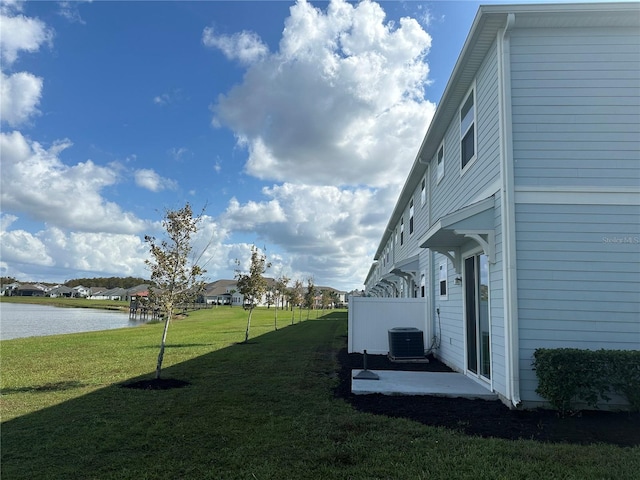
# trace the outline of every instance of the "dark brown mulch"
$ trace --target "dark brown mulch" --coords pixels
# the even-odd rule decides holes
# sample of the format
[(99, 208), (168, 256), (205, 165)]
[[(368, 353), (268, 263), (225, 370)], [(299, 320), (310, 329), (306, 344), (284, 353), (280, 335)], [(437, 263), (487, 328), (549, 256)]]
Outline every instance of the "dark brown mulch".
[(168, 378), (161, 378), (157, 379), (153, 379), (143, 380), (127, 383), (120, 385), (124, 388), (147, 390), (166, 390), (185, 387), (191, 384), (186, 381)]
[[(355, 395), (351, 393), (351, 370), (363, 368), (363, 354), (348, 354), (344, 348), (337, 356), (341, 365), (340, 382), (335, 392), (336, 396), (345, 399), (360, 411), (392, 417), (407, 418), (427, 425), (444, 427), (470, 435), (508, 439), (529, 439), (545, 442), (583, 444), (605, 443), (623, 446), (640, 446), (640, 412), (620, 412), (586, 411), (562, 418), (554, 411), (541, 409), (524, 411), (510, 410), (500, 401), (475, 400), (429, 396), (390, 396), (378, 394), (366, 395)], [(386, 356), (368, 355), (368, 369), (375, 370), (451, 371), (448, 367), (432, 357), (428, 364), (411, 364), (391, 362)]]

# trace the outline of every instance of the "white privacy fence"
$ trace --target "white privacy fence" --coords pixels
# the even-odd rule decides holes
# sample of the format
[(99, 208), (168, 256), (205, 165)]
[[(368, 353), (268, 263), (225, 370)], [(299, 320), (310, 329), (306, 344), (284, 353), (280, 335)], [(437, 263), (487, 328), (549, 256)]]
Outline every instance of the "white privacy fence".
[(427, 304), (424, 298), (392, 298), (370, 297), (350, 297), (349, 302), (348, 329), (348, 353), (362, 353), (365, 349), (368, 353), (386, 355), (389, 351), (388, 330), (397, 327), (411, 327), (423, 330), (425, 347), (429, 345), (432, 337), (430, 322), (427, 321)]

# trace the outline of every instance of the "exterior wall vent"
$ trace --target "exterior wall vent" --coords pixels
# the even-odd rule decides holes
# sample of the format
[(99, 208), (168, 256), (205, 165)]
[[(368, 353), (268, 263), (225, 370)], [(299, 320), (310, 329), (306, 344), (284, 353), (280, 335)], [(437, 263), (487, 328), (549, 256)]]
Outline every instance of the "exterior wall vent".
[(389, 358), (392, 360), (421, 359), (425, 357), (423, 331), (416, 328), (401, 327), (397, 327), (388, 330), (389, 344)]

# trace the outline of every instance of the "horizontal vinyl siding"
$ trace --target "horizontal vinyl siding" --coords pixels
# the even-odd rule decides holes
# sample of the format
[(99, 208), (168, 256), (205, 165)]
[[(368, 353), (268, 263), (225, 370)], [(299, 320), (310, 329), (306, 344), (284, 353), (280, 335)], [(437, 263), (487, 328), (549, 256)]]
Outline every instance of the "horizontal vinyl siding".
[[(464, 368), (465, 343), (464, 334), (464, 322), (462, 298), (462, 287), (454, 285), (456, 273), (450, 261), (443, 255), (436, 253), (434, 255), (432, 288), (435, 296), (435, 309), (440, 309), (440, 316), (435, 315), (436, 333), (440, 333), (440, 347), (438, 351), (438, 358), (455, 370), (462, 372)], [(448, 294), (446, 299), (442, 299), (439, 294), (439, 265), (443, 262), (447, 262), (447, 290)]]
[(499, 178), (499, 113), (497, 63), (495, 44), (490, 50), (476, 77), (476, 112), (477, 158), (461, 177), (460, 140), (460, 119), (456, 114), (445, 135), (444, 150), (445, 176), (438, 185), (437, 181), (436, 158), (431, 161), (430, 185), (432, 189), (431, 224), (443, 216), (461, 208), (476, 199), (478, 195)]
[[(640, 267), (640, 212), (638, 206), (516, 204), (516, 229), (517, 247), (521, 385), (523, 400), (540, 401), (535, 393), (536, 377), (530, 366), (535, 348), (640, 349), (640, 292), (638, 288)], [(624, 239), (624, 243), (618, 243), (610, 239)]]
[[(435, 158), (430, 162), (429, 183), (431, 204), (429, 214), (430, 225), (440, 218), (473, 202), (499, 178), (499, 111), (496, 45), (490, 49), (476, 77), (476, 113), (477, 157), (473, 164), (461, 176), (460, 141), (460, 118), (456, 115), (446, 132), (444, 140), (445, 175), (441, 182), (437, 183), (437, 162)], [(436, 297), (433, 305), (435, 334), (441, 332), (438, 356), (444, 363), (459, 371), (465, 371), (465, 353), (463, 287), (454, 283), (455, 276), (463, 274), (455, 271), (453, 265), (445, 256), (434, 253), (435, 260), (432, 265), (431, 286)], [(504, 326), (503, 311), (502, 274), (498, 265), (491, 265), (490, 279), (491, 285), (491, 316), (493, 388), (501, 394), (505, 392)], [(438, 269), (441, 261), (446, 261), (448, 265), (448, 295), (446, 301), (439, 297)], [(476, 243), (470, 242), (463, 250), (477, 247)], [(499, 211), (496, 210), (497, 228), (499, 229)], [(440, 308), (440, 321), (435, 313), (436, 308)]]
[(640, 180), (638, 165), (640, 158), (640, 35), (633, 29), (618, 28), (614, 29), (578, 29), (516, 30), (511, 39), (512, 112), (516, 185), (626, 186), (637, 186)]

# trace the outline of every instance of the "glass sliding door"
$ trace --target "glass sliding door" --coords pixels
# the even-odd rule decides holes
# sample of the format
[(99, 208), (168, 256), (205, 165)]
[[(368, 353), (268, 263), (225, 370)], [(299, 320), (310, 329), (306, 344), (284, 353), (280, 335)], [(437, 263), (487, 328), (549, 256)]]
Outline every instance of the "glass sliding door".
[(476, 255), (465, 259), (464, 266), (465, 282), (464, 286), (465, 302), (465, 313), (467, 353), (467, 369), (472, 372), (488, 379), (491, 379), (490, 362), (490, 353), (491, 347), (490, 332), (489, 307), (488, 257), (484, 255)]

